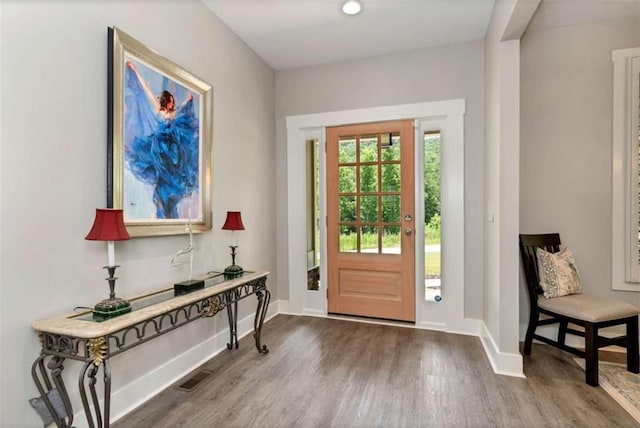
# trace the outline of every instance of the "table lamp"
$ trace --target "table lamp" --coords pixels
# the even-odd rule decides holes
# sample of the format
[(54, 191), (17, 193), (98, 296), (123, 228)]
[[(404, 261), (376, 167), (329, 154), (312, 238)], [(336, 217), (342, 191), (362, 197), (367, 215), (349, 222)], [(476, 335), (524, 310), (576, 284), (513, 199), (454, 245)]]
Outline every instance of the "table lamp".
[(232, 231), (232, 235), (230, 249), (231, 247), (232, 264), (226, 267), (224, 271), (225, 276), (234, 277), (241, 275), (243, 272), (243, 268), (235, 264), (236, 251), (237, 245), (235, 235), (235, 230), (245, 230), (241, 217), (241, 212), (237, 211), (228, 211), (226, 219), (222, 229)]
[(120, 209), (96, 209), (95, 219), (92, 227), (85, 239), (88, 240), (103, 241), (107, 241), (108, 257), (108, 264), (102, 268), (107, 269), (109, 276), (106, 280), (108, 281), (110, 290), (109, 299), (105, 299), (95, 305), (93, 312), (94, 318), (106, 319), (118, 316), (131, 311), (131, 306), (129, 302), (115, 296), (115, 282), (117, 278), (114, 276), (117, 266), (114, 260), (114, 241), (118, 240), (128, 240), (130, 237), (123, 222), (123, 211)]

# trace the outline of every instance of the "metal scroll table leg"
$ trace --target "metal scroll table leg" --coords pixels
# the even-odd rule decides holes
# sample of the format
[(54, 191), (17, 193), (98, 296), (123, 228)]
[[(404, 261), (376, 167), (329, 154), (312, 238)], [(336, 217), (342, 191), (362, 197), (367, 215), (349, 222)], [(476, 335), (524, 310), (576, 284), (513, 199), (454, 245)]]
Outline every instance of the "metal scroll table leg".
[(105, 428), (108, 428), (110, 425), (110, 409), (111, 387), (111, 381), (110, 364), (108, 359), (103, 362), (104, 388), (104, 395), (105, 399), (104, 404), (104, 413)]
[[(103, 428), (103, 420), (97, 393), (95, 385), (97, 381), (96, 377), (100, 366), (92, 362), (87, 362), (80, 373), (79, 380), (79, 389), (83, 406), (87, 419), (90, 428), (95, 428), (97, 423), (97, 428)], [(108, 428), (110, 424), (110, 388), (111, 384), (110, 379), (110, 367), (107, 359), (102, 362), (103, 367), (104, 381), (104, 428)], [(85, 386), (85, 376), (87, 377), (90, 391), (93, 408), (95, 412), (95, 424), (94, 421), (94, 414), (91, 409), (89, 403)]]
[(266, 345), (261, 345), (261, 334), (262, 328), (267, 311), (270, 300), (270, 293), (266, 288), (261, 291), (257, 291), (256, 294), (258, 301), (254, 322), (254, 334), (255, 344), (257, 349), (259, 353), (267, 354), (269, 351)]
[[(42, 398), (36, 400), (42, 400), (51, 416), (51, 420), (60, 428), (71, 427), (73, 422), (73, 411), (69, 397), (61, 375), (63, 368), (64, 358), (57, 356), (52, 357), (47, 366), (46, 370), (44, 362), (47, 355), (42, 353), (35, 361), (32, 366), (32, 377)], [(62, 402), (64, 410), (57, 411), (50, 398), (50, 394), (56, 394)], [(47, 369), (51, 372), (51, 380), (50, 378)], [(59, 413), (64, 413), (64, 416), (60, 416)]]
[(237, 324), (238, 304), (237, 297), (234, 289), (229, 293), (232, 293), (232, 297), (235, 301), (227, 305), (227, 310), (229, 326), (230, 336), (230, 340), (227, 344), (227, 349), (231, 350), (235, 346), (236, 349), (238, 349), (239, 345), (237, 334)]

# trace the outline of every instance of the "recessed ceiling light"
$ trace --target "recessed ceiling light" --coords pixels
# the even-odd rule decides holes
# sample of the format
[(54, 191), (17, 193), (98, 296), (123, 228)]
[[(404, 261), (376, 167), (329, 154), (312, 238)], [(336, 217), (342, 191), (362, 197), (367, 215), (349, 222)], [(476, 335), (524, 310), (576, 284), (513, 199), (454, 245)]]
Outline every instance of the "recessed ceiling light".
[(363, 5), (359, 0), (348, 0), (343, 4), (342, 9), (345, 14), (350, 15), (355, 15), (361, 12)]

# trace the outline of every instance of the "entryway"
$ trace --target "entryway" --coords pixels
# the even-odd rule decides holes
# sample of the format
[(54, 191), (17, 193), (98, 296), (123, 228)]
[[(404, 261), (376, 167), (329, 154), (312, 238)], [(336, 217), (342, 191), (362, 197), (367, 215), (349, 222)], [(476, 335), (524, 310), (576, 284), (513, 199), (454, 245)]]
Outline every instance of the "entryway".
[[(337, 162), (339, 169), (369, 173), (368, 169), (377, 170), (377, 190), (358, 188), (362, 183), (355, 182), (356, 189), (339, 191), (331, 196), (325, 181), (320, 179), (318, 193), (322, 203), (319, 209), (320, 259), (320, 278), (318, 290), (309, 289), (307, 285), (307, 250), (304, 238), (308, 229), (306, 217), (303, 210), (306, 204), (306, 148), (310, 140), (318, 141), (319, 169), (325, 174), (329, 173), (329, 151), (326, 131), (334, 127), (342, 127), (346, 124), (368, 124), (409, 120), (412, 130), (416, 163), (424, 162), (422, 150), (426, 133), (438, 132), (442, 139), (441, 227), (440, 266), (442, 286), (439, 302), (426, 300), (425, 267), (428, 257), (413, 257), (415, 266), (400, 270), (412, 270), (414, 319), (416, 327), (471, 334), (479, 334), (479, 322), (464, 318), (464, 100), (447, 101), (413, 104), (287, 117), (286, 216), (281, 222), (285, 228), (283, 254), (286, 270), (279, 272), (281, 288), (278, 294), (282, 311), (293, 314), (326, 316), (335, 310), (327, 297), (327, 284), (336, 273), (336, 269), (328, 269), (330, 239), (335, 238), (334, 248), (338, 249), (338, 257), (355, 264), (347, 269), (351, 283), (344, 294), (371, 294), (369, 290), (361, 291), (360, 285), (368, 280), (363, 272), (352, 275), (352, 270), (369, 271), (371, 266), (359, 268), (356, 258), (374, 256), (382, 261), (393, 256), (385, 245), (394, 234), (400, 231), (399, 239), (405, 239), (404, 207), (401, 208), (400, 221), (387, 223), (379, 211), (384, 208), (383, 197), (388, 196), (382, 188), (382, 169), (385, 163), (382, 153), (382, 137), (386, 130), (375, 131), (349, 132), (343, 136), (346, 145), (349, 137), (358, 136), (367, 144), (367, 135), (376, 135), (376, 148), (379, 152), (375, 166), (372, 160), (349, 162)], [(412, 250), (425, 248), (425, 214), (423, 209), (416, 209), (411, 217)], [(341, 198), (357, 207), (356, 199), (361, 198), (359, 205), (376, 202), (376, 222), (361, 211), (338, 210)], [(415, 188), (410, 199), (415, 204), (423, 199), (425, 178), (422, 171), (410, 168)], [(336, 205), (335, 223), (329, 224), (328, 209), (331, 197)], [(340, 228), (349, 238), (340, 243)], [(395, 319), (412, 319), (392, 316), (387, 317)], [(401, 243), (401, 254), (406, 251)], [(335, 236), (330, 238), (332, 229)]]

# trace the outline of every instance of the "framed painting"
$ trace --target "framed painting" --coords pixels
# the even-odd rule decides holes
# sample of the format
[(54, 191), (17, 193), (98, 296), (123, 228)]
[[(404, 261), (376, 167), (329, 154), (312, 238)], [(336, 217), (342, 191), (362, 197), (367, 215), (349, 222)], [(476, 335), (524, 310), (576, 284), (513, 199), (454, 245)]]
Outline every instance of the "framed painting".
[(194, 233), (211, 230), (211, 201), (213, 114), (213, 90), (211, 86), (115, 27), (108, 27), (108, 100), (107, 207), (123, 209), (125, 223), (131, 236), (173, 235), (185, 233), (185, 225), (189, 222)]

